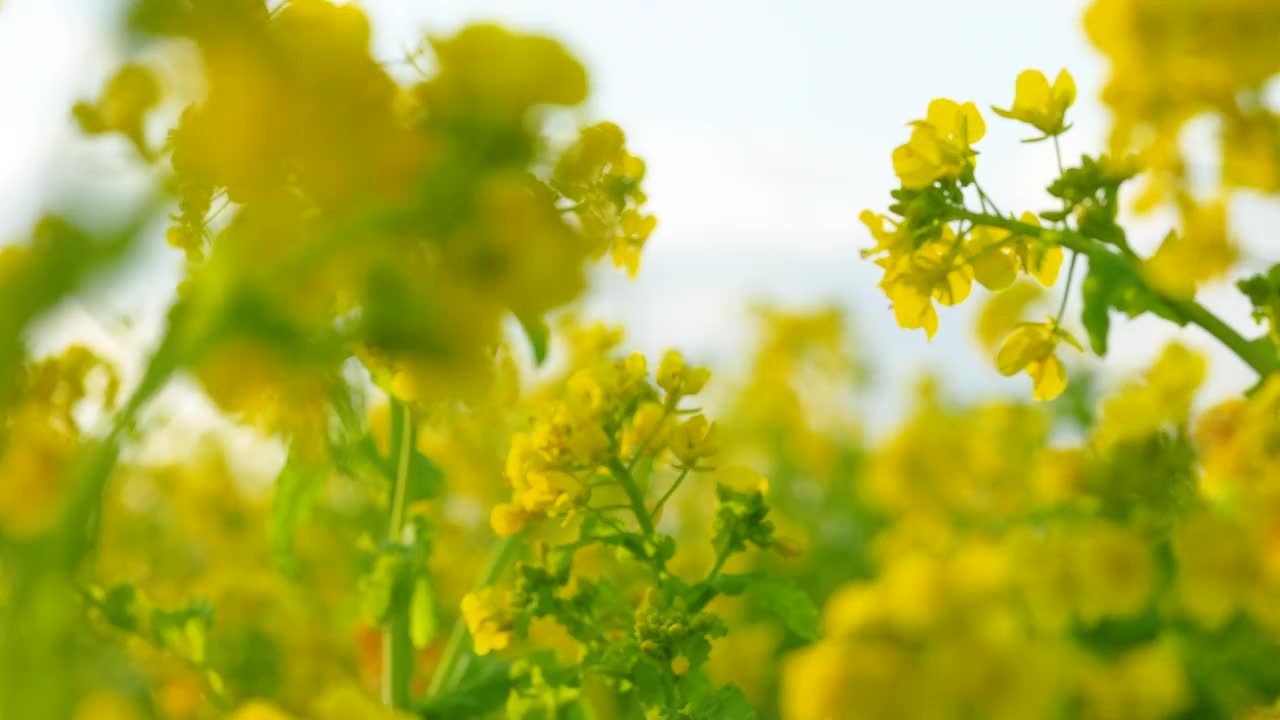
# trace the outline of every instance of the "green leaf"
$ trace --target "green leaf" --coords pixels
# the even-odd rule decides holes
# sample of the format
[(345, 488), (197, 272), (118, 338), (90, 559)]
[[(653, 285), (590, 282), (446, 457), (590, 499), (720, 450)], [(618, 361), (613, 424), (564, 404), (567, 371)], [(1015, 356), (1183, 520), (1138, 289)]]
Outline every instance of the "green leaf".
[(541, 366), (548, 356), (550, 332), (545, 320), (539, 317), (532, 318), (518, 317), (520, 323), (530, 344), (536, 365)]
[(755, 720), (756, 714), (742, 691), (735, 685), (729, 684), (722, 687), (715, 692), (705, 696), (696, 702), (691, 709), (690, 716), (692, 720)]
[(467, 667), (467, 671), (454, 690), (422, 702), (417, 708), (421, 714), (434, 720), (462, 720), (487, 716), (503, 706), (511, 689), (510, 664), (492, 656), (476, 657)]
[(296, 529), (308, 512), (315, 493), (317, 474), (310, 468), (305, 467), (291, 456), (286, 462), (276, 480), (272, 502), (269, 527), (269, 541), (274, 565), (282, 573), (290, 577), (296, 576), (297, 571), (294, 540)]
[(1148, 288), (1138, 271), (1125, 260), (1114, 255), (1092, 255), (1089, 264), (1089, 272), (1082, 285), (1083, 308), (1081, 318), (1089, 337), (1090, 344), (1095, 353), (1101, 356), (1107, 352), (1110, 321), (1110, 311), (1114, 309), (1123, 312), (1131, 319), (1149, 312), (1181, 326), (1186, 324), (1186, 320), (1165, 300)]
[(789, 631), (802, 639), (811, 641), (819, 638), (819, 613), (818, 609), (808, 594), (791, 582), (784, 579), (761, 574), (746, 576), (742, 576), (746, 584), (746, 592), (767, 611), (776, 617)]

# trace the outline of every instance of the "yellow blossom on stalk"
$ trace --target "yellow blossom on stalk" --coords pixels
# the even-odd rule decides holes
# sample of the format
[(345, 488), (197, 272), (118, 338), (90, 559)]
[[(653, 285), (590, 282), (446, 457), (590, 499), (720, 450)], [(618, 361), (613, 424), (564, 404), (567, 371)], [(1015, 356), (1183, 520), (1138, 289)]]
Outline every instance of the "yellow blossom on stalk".
[(931, 102), (925, 119), (911, 123), (913, 128), (909, 141), (895, 149), (893, 156), (894, 171), (906, 189), (921, 189), (939, 180), (958, 180), (974, 166), (976, 154), (970, 147), (985, 135), (985, 124), (976, 106), (971, 102), (960, 104), (948, 99), (939, 98)]
[(1033, 282), (1023, 282), (1014, 285), (1003, 292), (991, 296), (981, 309), (975, 324), (975, 333), (984, 347), (994, 349), (1018, 323), (1028, 308), (1045, 296), (1044, 291)]
[(495, 650), (502, 650), (508, 646), (511, 638), (512, 624), (508, 602), (507, 593), (488, 586), (477, 592), (469, 593), (462, 599), (461, 606), (464, 621), (471, 635), (476, 655), (486, 655)]
[(292, 716), (284, 712), (273, 705), (262, 701), (252, 701), (240, 707), (231, 717), (230, 720), (291, 720)]
[(1051, 317), (1047, 323), (1022, 323), (1006, 338), (996, 358), (997, 369), (1002, 375), (1010, 376), (1025, 370), (1034, 381), (1034, 399), (1046, 401), (1054, 399), (1067, 388), (1065, 367), (1055, 351), (1059, 341), (1064, 340), (1077, 349), (1083, 351), (1079, 343), (1057, 325)]
[[(867, 227), (876, 243), (874, 247), (862, 250), (861, 254), (864, 258), (886, 253), (892, 256), (904, 254), (912, 249), (911, 235), (903, 229), (902, 225), (883, 215), (878, 214), (868, 209), (863, 211), (858, 218)], [(891, 227), (887, 230), (886, 223)]]
[(670, 432), (666, 419), (667, 411), (662, 404), (655, 402), (646, 402), (639, 407), (623, 430), (620, 452), (624, 458), (630, 458), (643, 449), (650, 454), (656, 454), (665, 447), (666, 439)]
[(715, 423), (710, 423), (704, 415), (697, 414), (676, 427), (672, 433), (669, 443), (673, 455), (686, 467), (697, 469), (706, 469), (699, 466), (699, 461), (714, 457), (718, 451), (718, 431)]
[[(1037, 238), (1022, 237), (1017, 240), (1015, 246), (1021, 267), (1043, 285), (1047, 287), (1055, 284), (1063, 263), (1064, 253), (1060, 245)], [(1024, 212), (1019, 219), (1022, 223), (1040, 227), (1040, 221), (1034, 213)]]
[(1168, 294), (1184, 298), (1192, 297), (1201, 283), (1218, 277), (1228, 272), (1236, 260), (1238, 252), (1227, 231), (1226, 210), (1221, 200), (1199, 205), (1185, 196), (1179, 203), (1182, 219), (1182, 232), (1171, 231), (1153, 256), (1145, 262), (1145, 275), (1155, 287)]
[(1019, 265), (1016, 249), (1010, 244), (1004, 241), (1011, 235), (1007, 230), (986, 226), (978, 226), (970, 233), (966, 246), (966, 257), (972, 268), (976, 280), (990, 291), (1002, 291), (1012, 285), (1017, 276)]
[(625, 268), (631, 277), (635, 277), (638, 273), (641, 251), (655, 227), (657, 222), (653, 215), (642, 215), (636, 210), (628, 209), (621, 215), (620, 236), (612, 242), (610, 252), (616, 266)]
[(963, 264), (954, 231), (946, 225), (940, 239), (929, 242), (908, 254), (883, 258), (877, 261), (886, 271), (880, 286), (892, 302), (896, 320), (903, 329), (924, 329), (928, 337), (932, 338), (938, 328), (938, 317), (933, 301), (949, 306), (961, 303), (971, 291), (973, 274), (971, 266)]
[(1076, 86), (1072, 77), (1065, 69), (1061, 70), (1051, 87), (1045, 75), (1040, 70), (1028, 69), (1017, 77), (1015, 98), (1012, 107), (1007, 110), (992, 107), (993, 111), (1003, 117), (1017, 120), (1036, 127), (1047, 137), (1061, 134), (1069, 127), (1065, 123), (1065, 114), (1076, 99)]
[(673, 350), (665, 353), (657, 371), (655, 379), (656, 383), (671, 396), (678, 397), (682, 395), (695, 394), (703, 388), (710, 377), (710, 371), (705, 368), (687, 366), (686, 362), (681, 354)]

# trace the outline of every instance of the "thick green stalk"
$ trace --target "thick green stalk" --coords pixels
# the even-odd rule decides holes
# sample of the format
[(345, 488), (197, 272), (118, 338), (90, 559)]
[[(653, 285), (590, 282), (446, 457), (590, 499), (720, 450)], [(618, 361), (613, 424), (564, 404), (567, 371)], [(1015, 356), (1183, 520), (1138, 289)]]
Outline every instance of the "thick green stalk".
[(644, 503), (643, 495), (631, 474), (616, 458), (609, 462), (608, 467), (611, 473), (626, 492), (634, 514), (645, 536), (653, 535), (654, 526), (647, 508)]
[[(383, 632), (383, 674), (382, 694), (384, 704), (397, 709), (408, 709), (411, 701), (411, 683), (413, 668), (413, 651), (410, 633), (410, 609), (406, 601), (397, 605)], [(391, 543), (401, 543), (404, 529), (405, 508), (416, 430), (412, 412), (407, 404), (392, 400), (393, 418), (398, 418), (398, 422), (393, 422), (393, 432), (397, 430), (390, 449), (396, 460), (396, 467), (389, 505), (387, 540)]]
[[(435, 698), (453, 689), (463, 674), (472, 656), (467, 647), (468, 633), (464, 618), (458, 617), (452, 628), (440, 661), (431, 680), (428, 690), (428, 698)], [(520, 548), (524, 532), (520, 533), (502, 539), (494, 545), (485, 567), (475, 585), (477, 590), (493, 585), (515, 556)]]
[(1152, 287), (1143, 280), (1141, 269), (1135, 266), (1133, 257), (1111, 251), (1103, 244), (1073, 230), (1051, 230), (1005, 217), (963, 210), (954, 214), (955, 219), (968, 220), (976, 224), (1004, 229), (1024, 236), (1044, 238), (1047, 233), (1053, 233), (1053, 239), (1064, 247), (1087, 256), (1093, 261), (1120, 263), (1131, 269), (1136, 282), (1142, 283), (1147, 291), (1160, 298), (1186, 321), (1199, 327), (1218, 340), (1263, 377), (1277, 370), (1276, 361), (1263, 349), (1253, 344), (1198, 302), (1170, 297)]

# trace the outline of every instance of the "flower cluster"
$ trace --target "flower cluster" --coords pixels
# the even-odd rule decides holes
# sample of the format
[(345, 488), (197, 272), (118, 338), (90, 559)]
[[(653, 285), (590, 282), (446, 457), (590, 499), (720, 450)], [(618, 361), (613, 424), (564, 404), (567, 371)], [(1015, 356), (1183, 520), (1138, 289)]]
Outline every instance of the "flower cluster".
[(629, 468), (642, 460), (653, 460), (665, 452), (686, 469), (705, 469), (698, 464), (716, 453), (716, 427), (700, 413), (678, 420), (680, 399), (699, 393), (710, 375), (705, 368), (688, 367), (677, 352), (666, 353), (656, 373), (657, 389), (648, 379), (647, 360), (640, 354), (578, 370), (567, 379), (563, 397), (549, 403), (537, 413), (531, 431), (515, 435), (506, 463), (506, 478), (512, 489), (512, 501), (495, 506), (490, 520), (496, 533), (506, 537), (520, 531), (529, 521), (547, 517), (571, 517), (590, 502), (592, 484), (602, 472), (606, 475), (618, 467)]
[[(1276, 383), (1270, 380), (1253, 398), (1228, 402), (1205, 415), (1196, 434), (1205, 461), (1202, 475), (1188, 449), (1191, 399), (1204, 377), (1203, 359), (1179, 345), (1168, 347), (1148, 372), (1102, 404), (1102, 419), (1084, 447), (1047, 449), (1048, 417), (1035, 409), (1002, 404), (952, 411), (927, 398), (915, 419), (874, 458), (865, 491), (889, 520), (870, 545), (875, 564), (868, 577), (848, 583), (830, 595), (823, 616), (825, 639), (787, 658), (782, 703), (787, 718), (1046, 717), (1068, 711), (1081, 718), (1175, 718), (1212, 706), (1211, 717), (1231, 717), (1273, 702), (1276, 691), (1270, 682), (1238, 683), (1234, 672), (1268, 658), (1279, 626), (1273, 607), (1280, 588), (1265, 538), (1274, 537), (1273, 486), (1260, 436), (1275, 426)], [(1201, 663), (1204, 656), (1222, 657), (1223, 667), (1206, 668)]]

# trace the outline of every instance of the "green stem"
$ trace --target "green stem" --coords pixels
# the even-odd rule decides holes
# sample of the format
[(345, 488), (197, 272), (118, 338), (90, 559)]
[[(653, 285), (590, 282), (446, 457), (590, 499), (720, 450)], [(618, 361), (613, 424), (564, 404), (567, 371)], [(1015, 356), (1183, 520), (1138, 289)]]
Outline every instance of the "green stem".
[[(468, 632), (463, 618), (459, 617), (452, 628), (441, 659), (429, 684), (428, 697), (435, 698), (452, 689), (463, 674), (471, 658), (471, 654), (467, 649)], [(500, 540), (493, 548), (485, 567), (475, 586), (476, 590), (491, 586), (516, 555), (524, 534), (522, 532)]]
[(618, 481), (628, 496), (634, 514), (645, 536), (653, 535), (654, 530), (653, 522), (645, 505), (642, 493), (628, 470), (616, 459), (611, 459), (608, 465), (609, 470)]
[[(1276, 360), (1267, 354), (1264, 349), (1253, 344), (1195, 300), (1183, 300), (1169, 297), (1146, 283), (1139, 268), (1134, 266), (1134, 258), (1126, 254), (1116, 254), (1102, 244), (1074, 230), (1051, 230), (1056, 236), (1052, 239), (1066, 248), (1085, 255), (1095, 262), (1106, 263), (1118, 263), (1129, 269), (1135, 282), (1141, 284), (1146, 291), (1159, 298), (1175, 311), (1184, 320), (1201, 328), (1233, 352), (1260, 375), (1264, 377), (1277, 370)], [(966, 209), (957, 211), (953, 219), (966, 219), (978, 224), (1004, 229), (1024, 236), (1044, 239), (1045, 228), (996, 215), (974, 212)]]
[(673, 495), (685, 479), (689, 472), (689, 467), (684, 467), (673, 483), (657, 502), (650, 516), (656, 521), (660, 514), (662, 509), (666, 503)]
[[(397, 709), (406, 709), (410, 706), (413, 665), (413, 655), (410, 627), (409, 607), (402, 602), (389, 620), (383, 632), (383, 659), (382, 696), (384, 704)], [(390, 501), (387, 535), (388, 543), (401, 543), (404, 527), (405, 509), (416, 431), (413, 415), (410, 406), (393, 399), (391, 410), (399, 420), (397, 429), (401, 431), (392, 442), (391, 453), (397, 457), (396, 470)]]
[(1078, 259), (1080, 254), (1073, 252), (1070, 261), (1065, 285), (1063, 289), (1062, 297), (1054, 324), (1055, 328), (1061, 327), (1062, 322), (1068, 302)]

